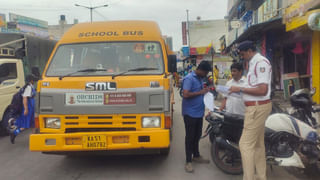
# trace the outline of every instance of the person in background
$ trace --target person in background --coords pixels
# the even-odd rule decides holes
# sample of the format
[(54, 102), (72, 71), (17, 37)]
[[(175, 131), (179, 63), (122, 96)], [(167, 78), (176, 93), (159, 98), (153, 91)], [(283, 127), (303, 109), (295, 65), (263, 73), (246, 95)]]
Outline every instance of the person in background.
[(203, 99), (205, 94), (210, 90), (203, 87), (203, 80), (211, 69), (209, 61), (202, 61), (198, 66), (196, 70), (188, 74), (183, 80), (183, 87), (182, 114), (184, 119), (186, 135), (185, 138), (185, 145), (186, 161), (185, 170), (190, 173), (193, 172), (192, 162), (203, 163), (209, 163), (209, 160), (205, 159), (200, 155), (199, 150), (199, 143), (202, 132), (203, 120), (204, 112), (205, 108)]
[(289, 79), (288, 83), (288, 87), (289, 97), (295, 92), (295, 88), (294, 81), (291, 79)]
[(219, 70), (216, 64), (214, 67), (214, 82), (216, 86), (218, 83), (219, 74)]
[(246, 107), (245, 112), (244, 126), (239, 143), (243, 168), (243, 180), (252, 180), (257, 179), (262, 180), (266, 180), (266, 162), (264, 138), (265, 126), (265, 122), (272, 109), (272, 106), (270, 98), (271, 90), (271, 84), (272, 68), (268, 59), (256, 51), (256, 48), (252, 41), (244, 41), (239, 44), (238, 48), (241, 58), (248, 62), (248, 74), (247, 74), (245, 87), (239, 86), (231, 86), (229, 93), (236, 93), (238, 92), (243, 93), (243, 99)]
[(187, 71), (189, 70), (184, 70), (184, 76), (187, 76), (189, 72)]
[(25, 129), (30, 128), (34, 128), (35, 123), (34, 120), (34, 116), (35, 102), (34, 98), (36, 94), (36, 92), (34, 86), (35, 77), (32, 75), (28, 75), (26, 78), (27, 86), (26, 86), (22, 95), (23, 99), (23, 107), (22, 111), (20, 115), (17, 119), (15, 123), (16, 129), (10, 132), (10, 140), (13, 145), (15, 143), (15, 139), (18, 134)]
[(174, 85), (175, 87), (179, 87), (180, 85), (179, 80), (180, 82), (180, 78), (179, 73), (175, 72), (173, 73), (174, 79)]
[[(226, 112), (234, 114), (237, 114), (244, 115), (245, 111), (245, 107), (244, 102), (242, 98), (232, 97), (234, 96), (226, 95), (221, 103), (220, 110), (222, 110), (226, 109)], [(242, 76), (243, 69), (243, 65), (240, 63), (233, 63), (230, 68), (231, 70), (232, 79), (227, 82), (226, 85), (227, 87), (236, 86), (243, 87), (245, 84), (244, 78)]]

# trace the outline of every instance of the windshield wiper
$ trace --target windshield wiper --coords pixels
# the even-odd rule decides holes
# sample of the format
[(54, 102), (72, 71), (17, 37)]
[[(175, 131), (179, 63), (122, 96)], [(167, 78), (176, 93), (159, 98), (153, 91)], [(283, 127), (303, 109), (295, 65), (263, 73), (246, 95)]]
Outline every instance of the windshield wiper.
[(106, 71), (106, 69), (95, 69), (89, 68), (91, 69), (84, 69), (73, 72), (65, 75), (60, 76), (59, 79), (60, 80), (61, 80), (65, 77), (67, 77), (80, 72), (93, 72), (102, 71)]
[(151, 68), (145, 67), (141, 67), (139, 68), (129, 69), (129, 70), (121, 72), (117, 74), (112, 75), (112, 79), (113, 79), (117, 76), (119, 76), (125, 74), (129, 72), (138, 71), (143, 71), (154, 70), (158, 70), (158, 68)]

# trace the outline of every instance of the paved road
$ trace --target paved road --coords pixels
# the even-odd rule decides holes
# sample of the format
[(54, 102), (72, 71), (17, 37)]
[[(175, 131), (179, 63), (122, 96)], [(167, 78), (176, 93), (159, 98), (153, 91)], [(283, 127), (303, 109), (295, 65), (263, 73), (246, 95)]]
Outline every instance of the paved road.
[[(195, 164), (195, 172), (192, 174), (185, 173), (184, 168), (185, 157), (184, 152), (184, 127), (180, 112), (181, 101), (180, 97), (176, 96), (176, 102), (174, 116), (174, 130), (172, 146), (169, 156), (165, 157), (154, 155), (118, 156), (89, 156), (73, 157), (54, 155), (47, 155), (36, 152), (29, 152), (28, 147), (28, 135), (31, 131), (27, 131), (17, 137), (16, 144), (11, 145), (9, 141), (9, 137), (0, 137), (0, 180), (68, 180), (98, 180), (102, 179), (123, 180), (156, 180), (160, 179), (171, 180), (192, 180), (196, 179), (201, 180), (241, 180), (243, 176), (233, 176), (227, 175), (220, 171), (212, 162), (209, 164)], [(295, 170), (287, 171), (280, 167), (273, 167), (272, 171), (268, 167), (268, 180), (287, 180), (310, 179), (299, 173)], [(209, 143), (208, 139), (201, 140), (201, 151), (202, 155), (209, 158)], [(290, 173), (299, 174), (297, 175), (291, 175)]]

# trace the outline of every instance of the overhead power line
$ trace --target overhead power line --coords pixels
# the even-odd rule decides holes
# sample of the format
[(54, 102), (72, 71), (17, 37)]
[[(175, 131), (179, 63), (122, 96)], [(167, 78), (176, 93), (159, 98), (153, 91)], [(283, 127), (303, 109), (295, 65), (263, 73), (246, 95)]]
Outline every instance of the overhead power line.
[(105, 19), (103, 20), (108, 20), (108, 18), (103, 15), (103, 14), (96, 10), (93, 11), (101, 17)]

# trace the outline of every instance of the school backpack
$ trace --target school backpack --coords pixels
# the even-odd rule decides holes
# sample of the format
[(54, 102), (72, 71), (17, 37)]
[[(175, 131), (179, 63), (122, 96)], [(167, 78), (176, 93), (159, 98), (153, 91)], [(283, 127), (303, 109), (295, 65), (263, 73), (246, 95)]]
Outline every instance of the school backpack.
[(24, 85), (22, 88), (20, 88), (18, 92), (14, 94), (11, 102), (11, 105), (10, 105), (15, 115), (16, 114), (20, 114), (22, 112), (23, 106), (23, 96), (22, 96), (26, 88), (29, 84)]

